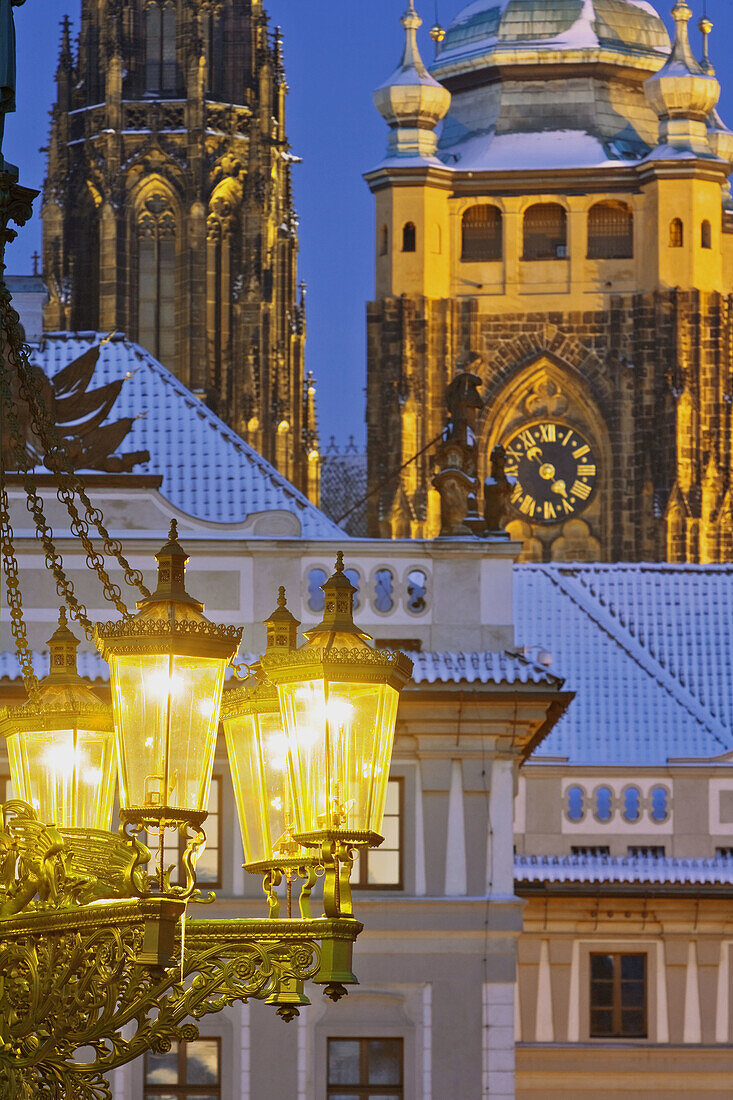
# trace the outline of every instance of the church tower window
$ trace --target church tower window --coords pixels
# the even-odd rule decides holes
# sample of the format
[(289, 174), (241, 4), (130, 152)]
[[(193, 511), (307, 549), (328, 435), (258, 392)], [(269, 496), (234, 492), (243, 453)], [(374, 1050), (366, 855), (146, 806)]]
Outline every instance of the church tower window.
[(169, 200), (160, 193), (155, 193), (144, 204), (137, 221), (138, 266), (138, 341), (166, 366), (174, 363), (176, 350), (175, 331), (176, 271), (176, 220)]
[(680, 218), (674, 218), (670, 223), (670, 232), (669, 243), (670, 247), (683, 247), (683, 224)]
[(461, 261), (466, 262), (488, 262), (502, 260), (502, 216), (499, 209), (489, 204), (478, 204), (471, 207), (464, 212), (462, 220), (462, 238)]
[(176, 35), (175, 10), (171, 2), (162, 6), (156, 3), (150, 3), (145, 10), (145, 89), (148, 94), (176, 94), (178, 88), (175, 39)]
[(408, 222), (403, 226), (402, 239), (402, 252), (416, 252), (416, 229), (413, 222)]
[(702, 221), (701, 226), (701, 247), (704, 249), (709, 249), (712, 247), (711, 234), (711, 224), (707, 219)]
[(522, 259), (527, 260), (551, 260), (567, 258), (567, 222), (565, 209), (559, 203), (538, 203), (529, 207), (524, 216), (523, 232), (524, 244)]
[(380, 246), (379, 251), (380, 255), (385, 255), (388, 253), (389, 241), (388, 229), (386, 225), (382, 225), (380, 232)]
[(617, 202), (598, 202), (591, 207), (588, 217), (588, 247), (587, 258), (592, 259), (625, 259), (633, 257), (633, 213), (625, 203)]

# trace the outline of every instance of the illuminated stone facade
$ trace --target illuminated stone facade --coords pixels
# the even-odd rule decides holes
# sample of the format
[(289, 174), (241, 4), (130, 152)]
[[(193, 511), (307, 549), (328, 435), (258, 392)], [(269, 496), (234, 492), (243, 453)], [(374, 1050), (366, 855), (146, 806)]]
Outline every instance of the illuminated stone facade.
[[(392, 132), (387, 157), (366, 177), (376, 201), (376, 295), (368, 307), (368, 453), (370, 486), (388, 482), (372, 499), (368, 524), (371, 534), (433, 536), (439, 529), (431, 444), (445, 423), (444, 389), (460, 365), (482, 376), (485, 405), (479, 423), (479, 484), (489, 473), (489, 456), (496, 443), (510, 445), (506, 471), (518, 479), (507, 529), (524, 543), (523, 560), (620, 560), (725, 561), (733, 556), (732, 459), (733, 213), (727, 197), (733, 138), (713, 109), (720, 89), (708, 62), (695, 61), (686, 33), (690, 10), (681, 0), (675, 5), (676, 40), (671, 49), (663, 23), (649, 6), (603, 0), (584, 5), (501, 4), (487, 0), (455, 17), (430, 72), (411, 63), (425, 103), (436, 77), (452, 96), (436, 150), (426, 149), (424, 133), (434, 134), (436, 108), (386, 105), (383, 88), (374, 97)], [(405, 88), (404, 68), (386, 87)], [(424, 448), (424, 453), (390, 481), (389, 476)]]
[(43, 205), (43, 256), (50, 297), (44, 319), (46, 330), (119, 330), (141, 343), (312, 499), (317, 499), (319, 463), (312, 380), (304, 378), (305, 305), (297, 287), (297, 221), (291, 194), (291, 156), (285, 130), (286, 87), (279, 33), (272, 35), (260, 0), (227, 0), (215, 5), (198, 1), (182, 4), (83, 0), (78, 50), (71, 47), (68, 20), (63, 27)]

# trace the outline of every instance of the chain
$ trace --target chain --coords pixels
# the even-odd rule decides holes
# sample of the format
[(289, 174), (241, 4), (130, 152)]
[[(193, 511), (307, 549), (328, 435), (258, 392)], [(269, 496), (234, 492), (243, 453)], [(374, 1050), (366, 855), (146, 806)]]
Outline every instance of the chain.
[[(19, 334), (17, 313), (11, 308), (9, 292), (3, 287), (0, 298), (6, 322), (6, 331), (10, 344), (10, 359), (18, 374), (20, 393), (29, 406), (32, 427), (46, 451), (44, 462), (59, 481), (57, 497), (65, 506), (71, 520), (70, 526), (71, 532), (82, 544), (86, 552), (86, 562), (88, 567), (95, 570), (100, 581), (105, 599), (114, 604), (123, 619), (130, 619), (130, 613), (122, 600), (120, 588), (110, 578), (105, 567), (104, 559), (97, 551), (90, 537), (89, 523), (81, 516), (74, 500), (79, 480), (64, 469), (61, 457), (64, 453), (55, 426), (49, 416), (26, 356)], [(87, 513), (96, 511), (84, 493), (87, 502), (85, 506)]]
[[(9, 374), (5, 367), (4, 357), (0, 357), (0, 400), (7, 413), (11, 443), (22, 474), (28, 509), (33, 515), (37, 536), (44, 546), (46, 567), (52, 572), (56, 581), (57, 592), (69, 607), (72, 617), (81, 623), (88, 638), (93, 637), (93, 625), (90, 620), (85, 606), (76, 598), (71, 580), (66, 576), (63, 566), (63, 561), (53, 542), (53, 534), (45, 519), (42, 501), (37, 492), (32, 472), (32, 464), (27, 453), (17, 417), (17, 409), (13, 400)], [(12, 529), (10, 529), (11, 551), (12, 547)]]
[(11, 629), (15, 642), (17, 656), (22, 670), (25, 687), (30, 697), (38, 691), (38, 682), (33, 666), (32, 655), (28, 644), (26, 626), (23, 616), (21, 591), (18, 578), (18, 567), (14, 552), (13, 530), (10, 522), (8, 497), (3, 475), (0, 472), (0, 550), (2, 554), (2, 562), (6, 580), (7, 598), (11, 619)]

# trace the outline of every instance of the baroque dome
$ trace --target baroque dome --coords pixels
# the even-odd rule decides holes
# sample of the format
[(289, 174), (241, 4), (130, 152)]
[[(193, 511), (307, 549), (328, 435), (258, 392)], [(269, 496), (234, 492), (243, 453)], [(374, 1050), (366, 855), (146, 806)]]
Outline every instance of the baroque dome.
[(516, 52), (531, 53), (535, 62), (564, 60), (563, 54), (573, 56), (604, 53), (606, 59), (622, 63), (625, 58), (635, 67), (658, 68), (671, 46), (665, 25), (652, 4), (644, 0), (475, 0), (457, 15), (448, 28), (431, 71), (441, 79), (510, 59), (506, 55)]

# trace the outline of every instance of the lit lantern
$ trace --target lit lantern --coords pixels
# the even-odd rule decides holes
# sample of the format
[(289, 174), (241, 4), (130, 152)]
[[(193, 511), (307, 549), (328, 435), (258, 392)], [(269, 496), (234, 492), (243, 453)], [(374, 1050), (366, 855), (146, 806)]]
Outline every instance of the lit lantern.
[(325, 603), (323, 622), (306, 633), (307, 641), (296, 651), (266, 652), (261, 665), (269, 681), (277, 687), (288, 745), (296, 839), (314, 845), (328, 835), (357, 844), (378, 844), (380, 840), (399, 694), (412, 672), (412, 662), (402, 654), (376, 650), (368, 644), (369, 636), (354, 626), (352, 608), (354, 589), (344, 571), (342, 552), (338, 553), (335, 573), (324, 583)]
[(40, 683), (37, 694), (20, 706), (3, 710), (0, 714), (0, 732), (6, 739), (12, 781), (16, 796), (33, 807), (43, 822), (69, 829), (110, 830), (115, 781), (115, 738), (112, 708), (100, 700), (78, 674), (76, 652), (79, 641), (67, 626), (65, 609), (61, 609), (58, 627), (49, 641), (50, 653), (50, 672)]
[(203, 614), (203, 605), (186, 592), (184, 580), (188, 556), (177, 540), (177, 523), (173, 520), (167, 544), (157, 553), (158, 583), (155, 593), (138, 602), (139, 613), (130, 620), (96, 625), (96, 644), (110, 665), (112, 696), (117, 732), (121, 817), (146, 824), (188, 822), (199, 825), (206, 815), (225, 670), (240, 645), (241, 628), (212, 624)]
[[(259, 682), (253, 677), (252, 682), (224, 694), (221, 713), (243, 841), (246, 868), (259, 869), (276, 866), (279, 862), (296, 859), (301, 852), (300, 846), (293, 840), (293, 820), (288, 769), (287, 739), (283, 729), (277, 691), (271, 685)], [(295, 648), (299, 623), (287, 609), (284, 590), (281, 586), (277, 608), (266, 622), (268, 654), (287, 652)]]

